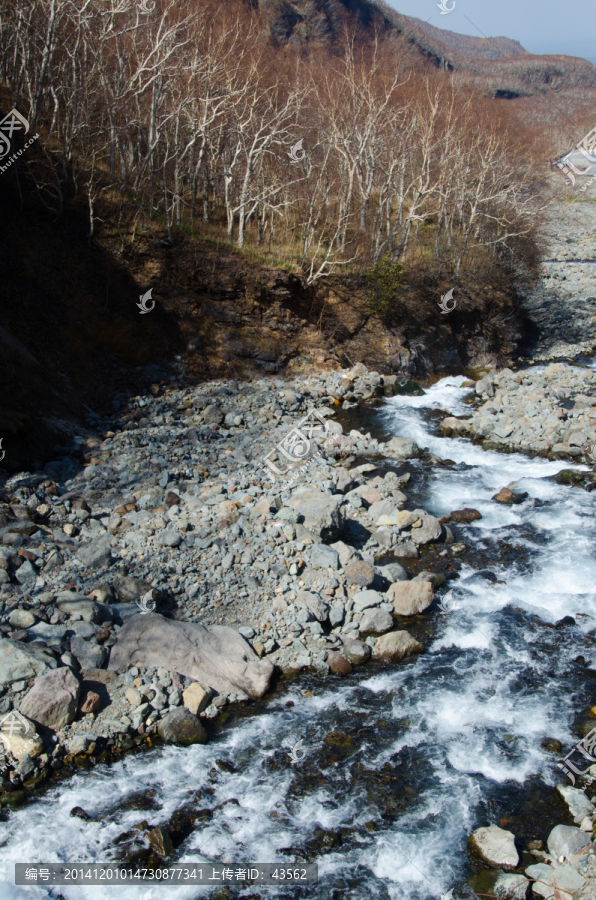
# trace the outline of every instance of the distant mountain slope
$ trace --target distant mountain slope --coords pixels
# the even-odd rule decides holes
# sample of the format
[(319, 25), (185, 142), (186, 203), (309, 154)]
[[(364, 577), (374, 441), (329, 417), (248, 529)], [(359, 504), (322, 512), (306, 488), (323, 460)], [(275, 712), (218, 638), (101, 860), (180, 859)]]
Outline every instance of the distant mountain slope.
[[(485, 38), (481, 36), (477, 37), (460, 34), (436, 27), (429, 23), (415, 17), (404, 16), (399, 13), (395, 14), (397, 26), (406, 29), (413, 26), (418, 28), (432, 39), (457, 55), (482, 59), (495, 59), (501, 57), (515, 57), (529, 54), (519, 42), (506, 37)], [(388, 19), (392, 18), (390, 13), (394, 12), (382, 2), (376, 3), (384, 12)]]
[(278, 46), (292, 45), (307, 53), (317, 49), (339, 47), (348, 29), (356, 27), (372, 40), (376, 33), (394, 39), (397, 47), (406, 45), (420, 61), (429, 61), (438, 68), (457, 72), (494, 97), (512, 98), (542, 93), (546, 90), (558, 91), (577, 88), (596, 88), (596, 67), (583, 58), (532, 55), (517, 42), (506, 37), (485, 38), (458, 34), (438, 28), (417, 18), (403, 15), (390, 7), (382, 0), (247, 0), (251, 6), (258, 8), (271, 37)]

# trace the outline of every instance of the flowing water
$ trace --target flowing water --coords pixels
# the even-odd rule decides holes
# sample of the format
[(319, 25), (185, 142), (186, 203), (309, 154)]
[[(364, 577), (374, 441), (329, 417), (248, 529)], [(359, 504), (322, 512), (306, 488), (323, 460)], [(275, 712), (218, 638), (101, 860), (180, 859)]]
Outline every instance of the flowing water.
[[(319, 884), (297, 888), (254, 887), (230, 896), (369, 900), (428, 900), (472, 882), (476, 871), (465, 846), (469, 833), (481, 825), (502, 824), (523, 840), (545, 838), (553, 824), (568, 819), (551, 786), (562, 780), (554, 754), (541, 747), (545, 738), (559, 739), (567, 750), (577, 738), (573, 729), (577, 714), (592, 705), (592, 631), (596, 625), (595, 494), (557, 484), (554, 478), (562, 463), (485, 451), (468, 440), (437, 437), (437, 410), (466, 413), (464, 378), (445, 378), (419, 397), (392, 397), (371, 414), (378, 430), (410, 437), (453, 465), (431, 467), (415, 460), (411, 499), (438, 515), (469, 505), (479, 510), (483, 518), (459, 530), (469, 549), (448, 585), (456, 608), (444, 614), (434, 605), (411, 629), (425, 644), (426, 652), (399, 666), (366, 666), (344, 680), (307, 677), (280, 685), (272, 695), (236, 714), (209, 744), (183, 748), (165, 746), (132, 755), (114, 765), (83, 772), (39, 795), (25, 807), (4, 814), (0, 826), (0, 897), (63, 897), (67, 900), (95, 900), (116, 894), (122, 900), (139, 900), (144, 887), (14, 887), (14, 861), (105, 861), (114, 858), (115, 839), (145, 818), (151, 825), (166, 824), (177, 810), (204, 811), (172, 861), (319, 863)], [(214, 887), (157, 886), (152, 900), (214, 896)], [(491, 495), (513, 481), (530, 497), (513, 508), (495, 503)], [(300, 739), (306, 752), (303, 761), (293, 766), (287, 752)], [(85, 822), (68, 815), (78, 805), (94, 818)]]

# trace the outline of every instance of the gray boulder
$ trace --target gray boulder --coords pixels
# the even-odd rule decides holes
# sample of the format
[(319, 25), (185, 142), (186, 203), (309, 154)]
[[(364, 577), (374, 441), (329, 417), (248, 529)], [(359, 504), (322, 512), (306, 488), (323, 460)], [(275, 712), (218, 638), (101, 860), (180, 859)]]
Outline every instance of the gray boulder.
[(374, 608), (370, 608), (365, 611), (359, 625), (359, 632), (365, 634), (383, 634), (389, 631), (393, 628), (393, 620), (390, 614), (386, 611)]
[(345, 608), (342, 602), (332, 604), (329, 611), (329, 621), (332, 628), (340, 625), (343, 623), (345, 616)]
[(497, 897), (507, 898), (507, 900), (525, 900), (529, 881), (525, 876), (511, 873), (500, 873), (497, 877), (494, 885), (493, 890)]
[(408, 580), (408, 573), (399, 563), (395, 562), (386, 565), (378, 567), (378, 570), (382, 576), (392, 583)]
[(301, 591), (297, 593), (296, 601), (296, 605), (306, 607), (312, 614), (318, 622), (324, 622), (328, 619), (329, 610), (328, 606), (322, 601), (318, 594), (307, 591)]
[(371, 648), (368, 644), (352, 638), (342, 637), (342, 643), (341, 654), (346, 660), (354, 665), (362, 664), (368, 660), (371, 655)]
[(595, 812), (595, 807), (583, 791), (565, 784), (560, 784), (556, 786), (556, 790), (567, 804), (570, 812), (576, 824), (580, 824), (586, 816), (591, 815)]
[(176, 531), (166, 529), (161, 532), (159, 538), (159, 542), (161, 546), (176, 548), (182, 543), (182, 536)]
[(353, 477), (349, 471), (342, 467), (338, 467), (335, 476), (335, 483), (336, 491), (342, 494), (346, 493), (354, 487), (354, 481)]
[(339, 554), (336, 550), (324, 544), (315, 544), (312, 549), (311, 554), (311, 566), (323, 567), (329, 567), (335, 570), (340, 568)]
[(100, 606), (94, 601), (82, 594), (78, 595), (71, 592), (61, 592), (56, 599), (56, 605), (60, 611), (67, 613), (69, 616), (80, 615), (85, 622), (92, 622), (97, 623), (100, 619)]
[(112, 582), (112, 586), (119, 600), (124, 603), (134, 603), (149, 592), (153, 586), (146, 580), (118, 574), (120, 575), (115, 576)]
[(243, 693), (254, 699), (261, 697), (268, 690), (274, 668), (268, 659), (260, 659), (238, 632), (228, 626), (211, 626), (207, 628), (197, 623), (174, 621), (155, 613), (133, 616), (121, 629), (111, 652), (109, 670), (123, 672), (134, 666), (159, 667), (187, 676), (220, 693)]
[(76, 555), (81, 562), (86, 566), (92, 568), (98, 568), (111, 565), (113, 560), (110, 546), (108, 542), (104, 540), (100, 540), (83, 546), (77, 551)]
[(0, 684), (10, 684), (16, 681), (24, 680), (41, 675), (50, 669), (54, 669), (58, 666), (55, 657), (49, 652), (42, 649), (33, 648), (19, 642), (4, 638), (0, 638)]
[(366, 588), (373, 584), (375, 575), (374, 568), (371, 564), (363, 560), (352, 560), (346, 568), (346, 576), (351, 583)]
[(308, 486), (304, 486), (296, 491), (289, 504), (293, 508), (297, 510), (304, 518), (303, 526), (311, 533), (316, 536), (323, 542), (327, 543), (336, 539), (342, 530), (345, 522), (345, 511), (342, 497), (335, 495), (329, 495)]
[(398, 460), (403, 460), (412, 458), (416, 458), (420, 455), (420, 451), (415, 441), (407, 438), (393, 437), (390, 441), (380, 447), (381, 452), (387, 457), (391, 457)]
[(190, 745), (198, 743), (202, 744), (207, 742), (207, 735), (197, 716), (192, 713), (185, 707), (179, 707), (168, 714), (164, 719), (160, 721), (158, 728), (158, 734), (164, 740), (171, 741), (185, 745)]
[(18, 609), (10, 611), (8, 618), (8, 622), (11, 627), (17, 629), (27, 629), (34, 625), (36, 621), (36, 618), (34, 614), (28, 610)]
[(468, 846), (479, 855), (484, 862), (491, 866), (503, 868), (516, 868), (519, 864), (519, 856), (515, 846), (515, 837), (512, 833), (497, 826), (493, 825), (476, 829), (468, 839)]
[(70, 651), (77, 661), (83, 670), (94, 668), (101, 669), (105, 664), (108, 658), (109, 653), (108, 649), (96, 643), (93, 643), (79, 636), (74, 636), (70, 642)]
[(220, 425), (224, 421), (225, 415), (217, 406), (212, 405), (206, 407), (203, 413), (203, 422), (206, 424)]
[(383, 515), (391, 516), (395, 515), (398, 511), (395, 507), (394, 503), (390, 500), (382, 499), (372, 503), (368, 510), (368, 516), (375, 522)]
[(77, 711), (80, 689), (80, 684), (70, 668), (64, 667), (49, 671), (39, 677), (20, 705), (18, 710), (28, 718), (40, 724), (56, 730), (62, 728), (74, 720)]
[(548, 851), (553, 858), (557, 859), (561, 856), (567, 858), (577, 853), (590, 843), (590, 835), (573, 826), (557, 825), (550, 833), (547, 840)]
[(15, 576), (19, 583), (23, 585), (30, 584), (36, 580), (38, 576), (38, 572), (29, 560), (25, 560), (15, 573)]
[(284, 521), (289, 524), (296, 525), (298, 522), (300, 517), (300, 513), (296, 510), (290, 507), (286, 506), (280, 509), (276, 514), (276, 519), (280, 519)]
[(420, 545), (439, 540), (442, 533), (442, 528), (438, 519), (422, 510), (415, 510), (414, 512), (419, 514), (422, 521), (422, 525), (418, 527), (412, 527), (411, 532), (411, 539), (414, 544)]

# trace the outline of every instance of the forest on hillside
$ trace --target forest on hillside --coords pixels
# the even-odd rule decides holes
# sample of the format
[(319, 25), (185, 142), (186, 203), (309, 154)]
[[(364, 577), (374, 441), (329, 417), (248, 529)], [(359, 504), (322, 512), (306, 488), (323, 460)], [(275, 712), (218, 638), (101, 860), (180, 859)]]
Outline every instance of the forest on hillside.
[(117, 234), (122, 246), (141, 232), (166, 242), (190, 227), (209, 237), (225, 235), (229, 241), (298, 267), (308, 285), (343, 267), (370, 266), (384, 259), (458, 277), (464, 267), (530, 256), (538, 179), (535, 166), (536, 134), (521, 128), (500, 105), (415, 57), (408, 45), (378, 36), (366, 41), (357, 29), (345, 34), (340, 52), (322, 48), (305, 56), (289, 47), (274, 52), (259, 14), (239, 4), (169, 3), (148, 13), (126, 0), (75, 2), (10, 1), (2, 12), (2, 78), (15, 105), (43, 137), (35, 151), (27, 153), (26, 166), (48, 215), (57, 218), (68, 204), (85, 204), (89, 240), (99, 232)]

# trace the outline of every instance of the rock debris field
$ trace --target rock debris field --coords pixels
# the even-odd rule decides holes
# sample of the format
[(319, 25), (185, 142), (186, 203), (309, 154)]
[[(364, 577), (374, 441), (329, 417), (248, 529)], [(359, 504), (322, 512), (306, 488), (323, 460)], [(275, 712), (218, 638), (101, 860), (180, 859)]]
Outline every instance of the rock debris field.
[[(103, 425), (103, 439), (76, 437), (66, 457), (47, 464), (43, 473), (15, 475), (4, 484), (0, 517), (0, 713), (16, 710), (24, 717), (11, 731), (4, 755), (1, 787), (8, 798), (74, 760), (129, 748), (155, 734), (185, 743), (206, 740), (205, 721), (218, 716), (225, 704), (262, 697), (279, 674), (311, 667), (322, 675), (343, 676), (371, 658), (394, 663), (425, 648), (403, 628), (404, 621), (428, 608), (443, 577), (424, 570), (412, 579), (398, 560), (418, 557), (431, 543), (445, 543), (444, 554), (462, 551), (450, 527), (422, 509), (406, 509), (410, 476), (402, 462), (422, 454), (412, 439), (393, 437), (386, 444), (354, 430), (347, 435), (333, 417), (337, 411), (393, 392), (397, 376), (381, 376), (359, 364), (351, 370), (307, 376), (289, 383), (271, 379), (245, 384), (216, 382), (193, 389), (151, 390)], [(317, 453), (282, 476), (271, 473), (261, 462), (313, 407), (329, 422), (316, 441)], [(393, 562), (377, 565), (388, 554)]]

